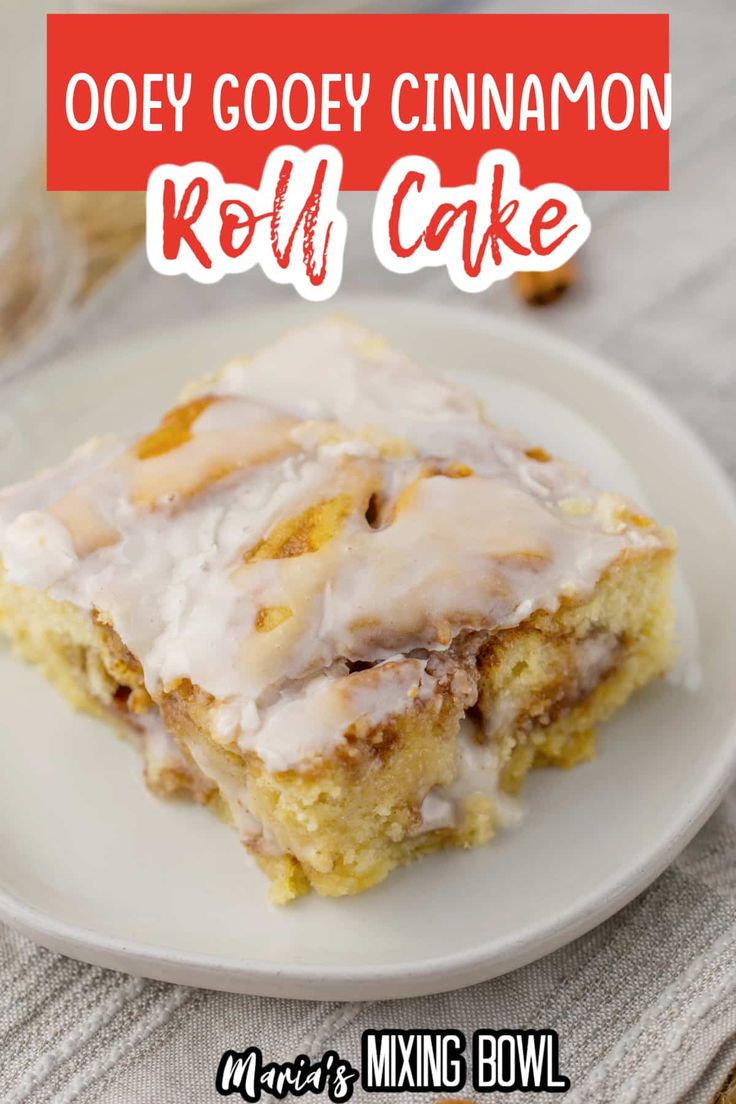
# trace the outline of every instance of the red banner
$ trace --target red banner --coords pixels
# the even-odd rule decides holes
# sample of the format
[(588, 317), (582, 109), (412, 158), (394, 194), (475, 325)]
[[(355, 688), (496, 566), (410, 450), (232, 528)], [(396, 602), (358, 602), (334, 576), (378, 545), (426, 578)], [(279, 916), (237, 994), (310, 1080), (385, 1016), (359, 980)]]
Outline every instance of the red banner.
[(447, 185), (473, 180), (480, 155), (492, 148), (508, 149), (519, 158), (526, 187), (557, 180), (578, 190), (651, 190), (668, 188), (669, 76), (668, 17), (664, 15), (175, 15), (57, 15), (48, 17), (48, 187), (56, 190), (144, 190), (150, 171), (161, 163), (211, 162), (229, 180), (256, 185), (270, 150), (285, 143), (305, 150), (322, 142), (339, 148), (344, 160), (343, 189), (375, 190), (396, 159), (413, 153), (435, 160)]

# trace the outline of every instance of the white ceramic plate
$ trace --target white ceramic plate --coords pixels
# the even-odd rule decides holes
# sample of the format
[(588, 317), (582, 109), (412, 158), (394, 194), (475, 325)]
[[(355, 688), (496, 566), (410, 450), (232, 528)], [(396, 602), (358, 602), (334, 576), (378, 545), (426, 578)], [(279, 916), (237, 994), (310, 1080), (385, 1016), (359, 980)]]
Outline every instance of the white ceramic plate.
[[(163, 979), (230, 990), (306, 998), (383, 998), (428, 993), (469, 984), (519, 966), (571, 940), (614, 912), (652, 881), (701, 825), (724, 791), (734, 763), (736, 619), (728, 615), (736, 588), (736, 510), (726, 481), (695, 439), (649, 392), (582, 350), (475, 310), (379, 299), (340, 303), (436, 371), (451, 373), (482, 396), (492, 417), (524, 430), (533, 440), (589, 465), (599, 482), (636, 493), (680, 533), (682, 569), (696, 614), (685, 627), (688, 655), (698, 632), (703, 676), (698, 690), (665, 683), (649, 689), (602, 730), (598, 761), (571, 772), (535, 772), (524, 793), (528, 812), (522, 825), (474, 853), (450, 852), (422, 860), (361, 897), (339, 900), (305, 899), (283, 910), (266, 904), (266, 883), (229, 829), (204, 809), (158, 801), (144, 790), (136, 753), (93, 719), (72, 715), (39, 675), (0, 651), (0, 917), (44, 944), (84, 960)], [(199, 324), (77, 358), (0, 390), (0, 483), (59, 457), (85, 436), (110, 430), (142, 429), (150, 424), (181, 383), (239, 351), (247, 351), (324, 309), (299, 303)]]

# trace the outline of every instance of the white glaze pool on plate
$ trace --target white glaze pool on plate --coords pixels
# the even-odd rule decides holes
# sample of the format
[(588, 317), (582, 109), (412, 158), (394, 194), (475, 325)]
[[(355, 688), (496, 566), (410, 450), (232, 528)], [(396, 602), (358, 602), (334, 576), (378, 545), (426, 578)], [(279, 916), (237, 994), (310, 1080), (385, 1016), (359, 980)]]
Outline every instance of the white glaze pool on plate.
[[(646, 392), (578, 349), (474, 311), (382, 299), (340, 303), (435, 371), (447, 370), (482, 396), (492, 418), (589, 467), (598, 481), (641, 498), (680, 532), (683, 566), (697, 614), (704, 676), (697, 692), (666, 684), (651, 688), (603, 730), (599, 761), (570, 773), (538, 772), (524, 791), (529, 811), (524, 823), (479, 852), (438, 855), (406, 869), (372, 892), (341, 902), (309, 898), (281, 911), (266, 904), (266, 884), (229, 829), (199, 807), (159, 802), (144, 790), (135, 753), (94, 720), (72, 715), (40, 677), (0, 651), (0, 687), (5, 713), (0, 750), (0, 917), (51, 947), (93, 962), (189, 984), (294, 997), (375, 998), (425, 993), (475, 982), (527, 962), (575, 937), (625, 903), (670, 861), (715, 805), (733, 767), (736, 694), (730, 659), (736, 652), (736, 626), (722, 617), (726, 596), (736, 589), (736, 513), (725, 481), (693, 438)], [(85, 436), (105, 430), (146, 428), (183, 381), (239, 351), (252, 349), (323, 308), (300, 304), (191, 327), (90, 355), (38, 375), (0, 391), (0, 403), (28, 444), (0, 456), (0, 482), (8, 481), (58, 457)]]

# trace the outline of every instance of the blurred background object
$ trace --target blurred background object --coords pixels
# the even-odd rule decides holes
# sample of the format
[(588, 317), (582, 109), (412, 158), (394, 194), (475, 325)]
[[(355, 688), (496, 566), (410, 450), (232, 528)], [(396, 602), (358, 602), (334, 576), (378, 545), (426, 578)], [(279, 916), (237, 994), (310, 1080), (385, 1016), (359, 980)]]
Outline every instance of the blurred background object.
[[(7, 0), (0, 0), (0, 161), (4, 170), (0, 176), (0, 379), (19, 370), (31, 343), (51, 334), (77, 304), (144, 239), (144, 194), (132, 193), (47, 193), (44, 178), (45, 112), (45, 19), (47, 13), (79, 12), (232, 11), (277, 10), (281, 12), (395, 10), (396, 6), (382, 0), (342, 0), (336, 3), (316, 4), (307, 0), (282, 0), (278, 2), (240, 0)], [(401, 5), (402, 10), (417, 10), (439, 6), (419, 0)]]
[(256, 11), (290, 14), (326, 12), (330, 13), (367, 11), (378, 12), (402, 11), (407, 12), (436, 8), (440, 5), (429, 0), (411, 0), (398, 4), (389, 0), (327, 0), (323, 3), (312, 0), (75, 0), (74, 10), (99, 13), (199, 11), (221, 12)]
[(72, 236), (68, 233), (57, 208), (45, 190), (42, 168), (44, 159), (45, 47), (44, 25), (46, 10), (59, 11), (62, 6), (37, 0), (1, 0), (0, 11), (0, 161), (3, 170), (0, 176), (0, 358), (5, 359), (22, 341), (63, 314), (78, 286), (82, 267), (81, 254)]
[(135, 247), (142, 243), (145, 231), (145, 193), (135, 192), (57, 192), (50, 195), (68, 233), (72, 234), (84, 253), (84, 269), (77, 293), (79, 299), (91, 292)]
[(555, 301), (577, 282), (579, 271), (576, 261), (571, 259), (558, 268), (544, 272), (522, 271), (514, 273), (513, 280), (516, 291), (525, 301), (533, 305), (545, 305)]

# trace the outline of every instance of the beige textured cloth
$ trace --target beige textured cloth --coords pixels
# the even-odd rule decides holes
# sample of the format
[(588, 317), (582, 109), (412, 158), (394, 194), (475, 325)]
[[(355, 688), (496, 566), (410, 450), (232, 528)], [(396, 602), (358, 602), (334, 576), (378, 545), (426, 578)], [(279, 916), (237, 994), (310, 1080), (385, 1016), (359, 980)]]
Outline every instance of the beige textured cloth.
[[(308, 1003), (211, 993), (130, 978), (61, 958), (0, 927), (0, 1101), (5, 1104), (178, 1104), (215, 1101), (214, 1074), (222, 1050), (259, 1044), (267, 1058), (284, 1060), (301, 1051), (318, 1055), (330, 1046), (357, 1064), (361, 1030), (367, 1027), (458, 1027), (469, 1037), (475, 1028), (552, 1027), (560, 1033), (562, 1069), (572, 1080), (569, 1104), (707, 1104), (736, 1058), (736, 792), (660, 880), (621, 913), (567, 948), (508, 976), (460, 992), (392, 1003)], [(736, 193), (734, 40), (736, 9), (731, 0), (615, 6), (671, 11), (675, 103), (671, 194), (601, 194), (585, 198), (594, 228), (583, 257), (583, 284), (558, 305), (530, 317), (542, 327), (578, 340), (642, 376), (698, 429), (732, 474), (736, 474), (734, 323), (736, 280), (736, 221), (727, 215)], [(154, 275), (139, 255), (48, 342), (44, 355), (125, 337), (131, 333), (240, 305), (245, 309), (289, 295), (253, 273), (210, 288)], [(354, 195), (344, 201), (350, 224), (344, 287), (351, 292), (384, 290), (487, 309), (518, 315), (526, 311), (505, 285), (488, 297), (461, 297), (438, 270), (400, 278), (384, 274), (370, 253), (369, 201)], [(541, 0), (523, 8), (550, 10)]]
[[(366, 1028), (461, 1028), (469, 1038), (475, 1028), (553, 1027), (560, 1035), (561, 1068), (572, 1081), (568, 1104), (668, 1104), (682, 1099), (697, 1104), (709, 1102), (736, 1057), (736, 799), (731, 814), (725, 805), (687, 850), (654, 885), (617, 916), (569, 946), (513, 974), (468, 989), (428, 998), (372, 1003), (297, 1002), (208, 992), (140, 980), (81, 964), (41, 949), (6, 929), (0, 938), (0, 1097), (5, 1104), (178, 1104), (217, 1101), (213, 1078), (223, 1050), (259, 1044), (268, 1060), (291, 1060), (298, 1052), (319, 1056), (330, 1047), (359, 1066), (361, 1031)], [(357, 1090), (354, 1100), (377, 1100)], [(509, 1102), (525, 1099), (521, 1094), (510, 1094)]]

